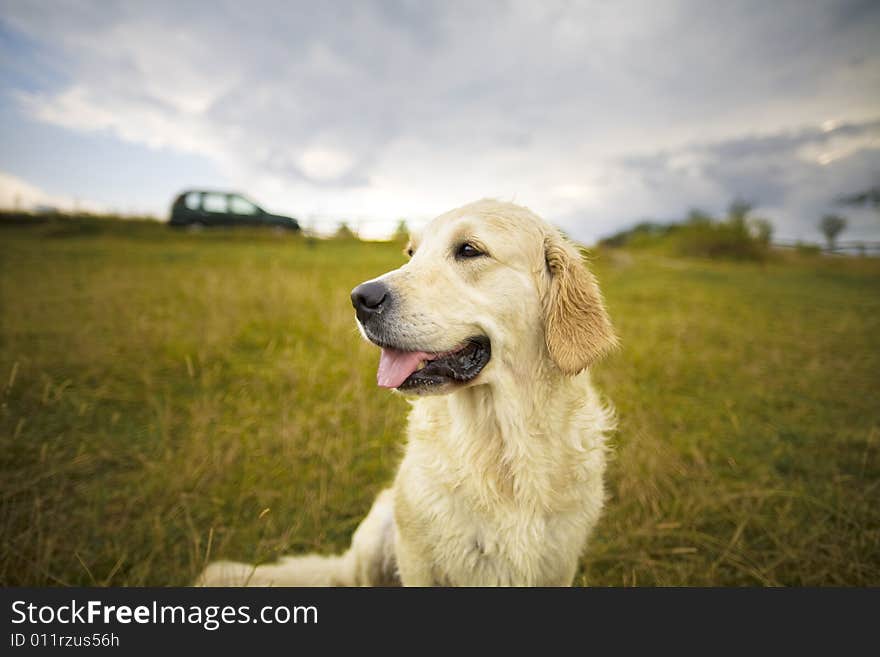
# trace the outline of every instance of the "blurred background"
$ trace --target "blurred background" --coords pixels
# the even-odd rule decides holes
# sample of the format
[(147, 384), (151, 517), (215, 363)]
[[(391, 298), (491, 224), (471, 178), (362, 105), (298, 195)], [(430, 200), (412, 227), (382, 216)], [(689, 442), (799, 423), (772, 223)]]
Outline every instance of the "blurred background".
[[(734, 199), (745, 200), (773, 222), (775, 238), (785, 241), (824, 239), (818, 225), (823, 214), (841, 211), (836, 199), (877, 189), (880, 164), (880, 7), (870, 0), (822, 2), (540, 2), (366, 2), (362, 3), (214, 2), (3, 2), (0, 24), (0, 204), (12, 208), (56, 208), (166, 217), (174, 195), (186, 187), (241, 190), (271, 211), (296, 216), (306, 226), (327, 234), (344, 220), (366, 238), (387, 238), (401, 218), (417, 223), (478, 197), (519, 201), (555, 221), (586, 244), (643, 219), (681, 219), (691, 207), (718, 214)], [(880, 241), (880, 224), (868, 208), (856, 205), (847, 208), (847, 239)]]
[(293, 551), (339, 552), (397, 465), (408, 404), (375, 387), (377, 349), (358, 337), (348, 296), (354, 285), (402, 264), (407, 234), (445, 210), (487, 196), (527, 205), (588, 248), (623, 347), (591, 372), (619, 414), (605, 513), (580, 565), (577, 585), (879, 585), (880, 574), (880, 3), (869, 0), (748, 2), (137, 2), (0, 0), (0, 585), (183, 585), (215, 558), (263, 563)]

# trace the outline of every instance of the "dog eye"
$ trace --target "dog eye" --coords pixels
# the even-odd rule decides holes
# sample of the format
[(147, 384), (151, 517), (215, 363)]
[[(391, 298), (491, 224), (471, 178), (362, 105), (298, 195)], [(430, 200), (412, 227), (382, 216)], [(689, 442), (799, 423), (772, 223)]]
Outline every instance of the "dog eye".
[(465, 259), (487, 255), (471, 244), (469, 243), (462, 243), (457, 249), (455, 254), (456, 258)]
[(408, 248), (406, 252), (409, 257), (412, 257), (414, 253), (414, 251), (412, 248)]

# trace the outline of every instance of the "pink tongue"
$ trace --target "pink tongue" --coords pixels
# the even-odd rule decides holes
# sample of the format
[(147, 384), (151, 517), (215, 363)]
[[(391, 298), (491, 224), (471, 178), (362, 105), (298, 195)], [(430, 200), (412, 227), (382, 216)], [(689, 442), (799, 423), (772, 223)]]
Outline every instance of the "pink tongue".
[(421, 362), (430, 358), (430, 354), (421, 351), (411, 352), (382, 347), (377, 376), (377, 382), (380, 387), (389, 388), (398, 388), (411, 374), (417, 370)]

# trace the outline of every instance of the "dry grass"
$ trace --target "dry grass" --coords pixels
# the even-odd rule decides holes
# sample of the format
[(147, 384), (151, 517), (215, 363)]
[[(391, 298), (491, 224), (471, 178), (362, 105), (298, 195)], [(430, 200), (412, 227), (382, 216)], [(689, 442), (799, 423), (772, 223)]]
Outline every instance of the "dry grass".
[[(376, 351), (357, 337), (347, 296), (351, 286), (402, 262), (398, 246), (345, 242), (308, 243), (298, 238), (251, 233), (180, 234), (158, 226), (80, 230), (50, 226), (1, 228), (0, 237), (0, 442), (0, 584), (160, 585), (188, 583), (210, 556), (266, 562), (286, 552), (339, 550), (395, 467), (407, 404), (374, 387)], [(763, 264), (722, 264), (620, 254), (599, 256), (596, 266), (625, 347), (596, 370), (596, 380), (618, 408), (621, 426), (609, 475), (609, 506), (587, 553), (579, 582), (605, 585), (880, 584), (880, 263), (875, 261), (804, 259)]]

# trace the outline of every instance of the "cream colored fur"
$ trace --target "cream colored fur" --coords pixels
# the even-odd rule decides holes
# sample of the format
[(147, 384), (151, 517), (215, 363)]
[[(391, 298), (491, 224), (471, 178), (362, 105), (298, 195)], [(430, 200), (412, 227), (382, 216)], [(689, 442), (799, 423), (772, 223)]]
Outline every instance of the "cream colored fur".
[[(602, 509), (607, 433), (613, 429), (613, 415), (593, 388), (586, 368), (617, 344), (596, 281), (585, 268), (577, 251), (552, 227), (524, 208), (487, 199), (439, 216), (411, 246), (414, 255), (408, 264), (381, 277), (401, 304), (392, 330), (401, 348), (438, 352), (450, 350), (469, 337), (483, 334), (491, 339), (492, 359), (474, 381), (439, 391), (446, 394), (418, 397), (411, 403), (406, 450), (392, 487), (382, 493), (354, 535), (350, 549), (341, 556), (290, 556), (277, 564), (257, 566), (227, 562), (212, 563), (198, 579), (200, 585), (461, 585), (571, 585), (580, 555)], [(452, 256), (456, 246), (465, 240), (489, 255), (463, 261)]]

